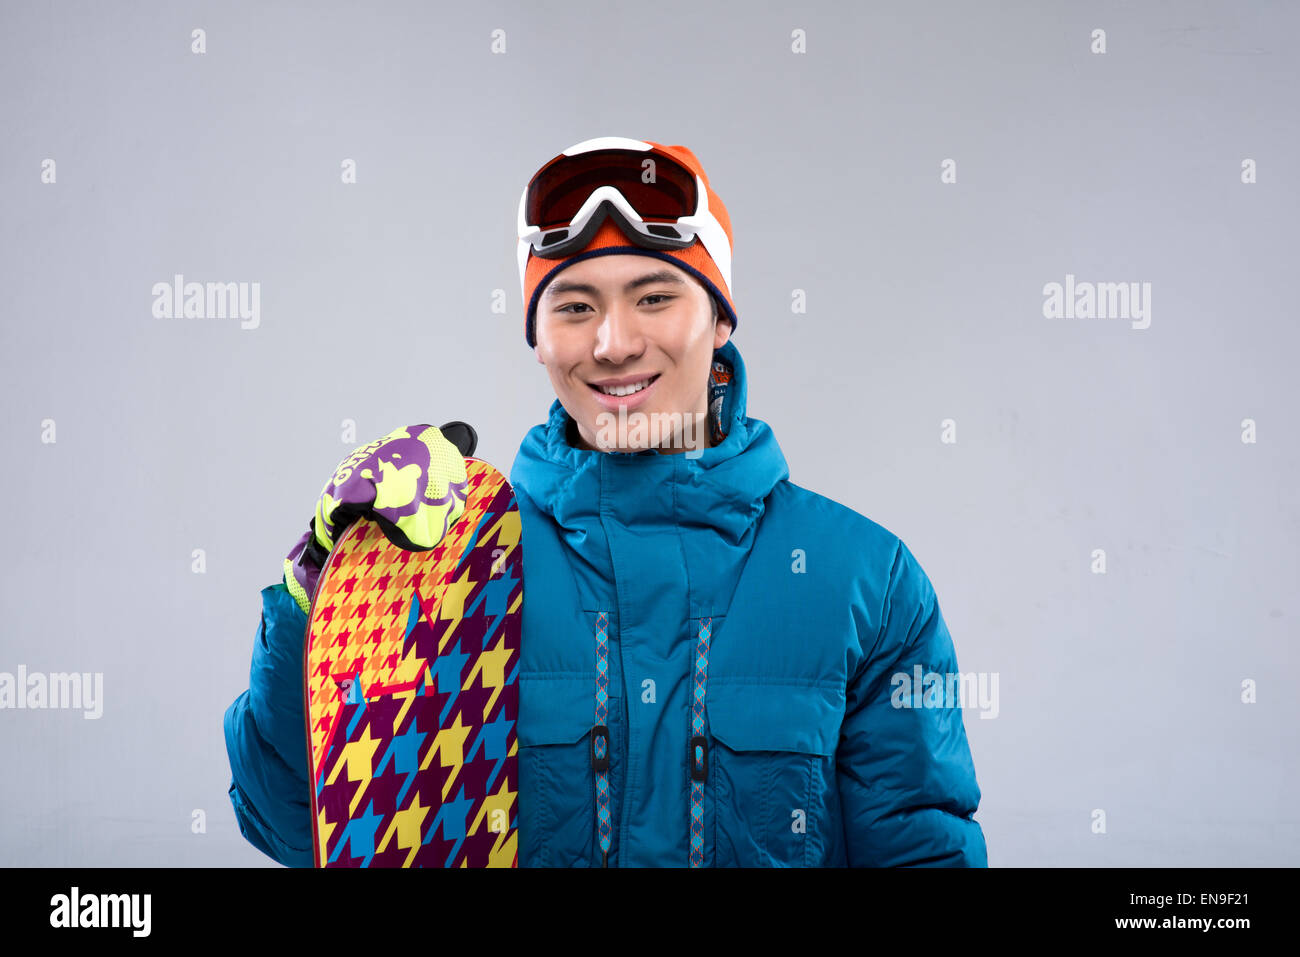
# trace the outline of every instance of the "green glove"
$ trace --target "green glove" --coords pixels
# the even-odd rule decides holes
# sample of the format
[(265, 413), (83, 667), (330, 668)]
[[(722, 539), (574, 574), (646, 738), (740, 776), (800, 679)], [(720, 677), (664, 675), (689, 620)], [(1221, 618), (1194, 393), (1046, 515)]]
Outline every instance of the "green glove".
[(473, 428), (455, 421), (442, 427), (458, 440), (454, 445), (439, 428), (421, 424), (400, 428), (352, 452), (341, 462), (321, 493), (310, 526), (284, 560), (286, 586), (306, 615), (327, 555), (347, 526), (358, 517), (369, 517), (378, 523), (392, 542), (411, 551), (426, 551), (435, 547), (464, 511), (468, 477), (463, 456), (472, 454), (477, 441)]

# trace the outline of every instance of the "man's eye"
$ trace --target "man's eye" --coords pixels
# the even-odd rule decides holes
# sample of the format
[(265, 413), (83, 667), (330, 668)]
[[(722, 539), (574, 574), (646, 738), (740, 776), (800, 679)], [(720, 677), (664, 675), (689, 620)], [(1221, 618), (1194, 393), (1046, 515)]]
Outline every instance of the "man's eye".
[(651, 294), (643, 298), (643, 302), (645, 301), (655, 299), (670, 300), (674, 297), (663, 294)]
[(575, 308), (576, 307), (585, 309), (586, 308), (590, 308), (584, 303), (573, 303), (559, 308), (555, 311), (563, 313)]

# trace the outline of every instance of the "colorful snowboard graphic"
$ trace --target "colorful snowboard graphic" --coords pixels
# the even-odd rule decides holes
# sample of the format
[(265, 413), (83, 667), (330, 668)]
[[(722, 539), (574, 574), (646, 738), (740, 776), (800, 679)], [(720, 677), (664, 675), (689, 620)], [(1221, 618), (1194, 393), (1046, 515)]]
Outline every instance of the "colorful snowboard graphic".
[(517, 867), (517, 682), (523, 594), (519, 515), (511, 486), (490, 464), (467, 457), (468, 488), (464, 513), (440, 543), (428, 552), (410, 552), (390, 543), (376, 522), (358, 518), (337, 542), (321, 574), (309, 615), (305, 650), (308, 751), (311, 779), (314, 858), (317, 867)]

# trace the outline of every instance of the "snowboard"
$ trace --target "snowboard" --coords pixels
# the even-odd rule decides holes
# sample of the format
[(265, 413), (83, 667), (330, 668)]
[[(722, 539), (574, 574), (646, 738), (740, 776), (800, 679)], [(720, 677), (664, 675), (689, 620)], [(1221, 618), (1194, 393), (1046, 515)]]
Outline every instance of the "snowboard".
[(316, 867), (517, 867), (517, 682), (523, 594), (520, 519), (512, 488), (502, 474), (486, 462), (466, 456), (468, 485), (464, 512), (435, 548), (418, 553), (390, 543), (380, 526), (368, 517), (354, 520), (330, 551), (311, 603), (305, 642), (305, 696), (314, 858)]

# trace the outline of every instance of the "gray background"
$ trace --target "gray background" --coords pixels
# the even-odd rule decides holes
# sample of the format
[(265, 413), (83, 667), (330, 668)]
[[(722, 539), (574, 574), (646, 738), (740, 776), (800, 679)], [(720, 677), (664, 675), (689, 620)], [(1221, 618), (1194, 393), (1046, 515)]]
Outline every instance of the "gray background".
[[(685, 144), (697, 152), (734, 220), (738, 345), (751, 373), (750, 414), (771, 423), (797, 483), (843, 502), (902, 536), (931, 575), (964, 670), (999, 674), (999, 717), (966, 714), (991, 865), (1294, 865), (1300, 862), (1295, 677), (1298, 568), (1296, 242), (1300, 14), (1293, 5), (1257, 3), (605, 4), (5, 3), (0, 14), (0, 257), (4, 265), (0, 498), (6, 503), (0, 670), (104, 672), (104, 717), (90, 722), (75, 711), (0, 711), (0, 865), (274, 865), (240, 837), (228, 802), (222, 712), (246, 685), (263, 586), (273, 583), (333, 467), (350, 449), (399, 425), (467, 418), (480, 431), (480, 455), (508, 471), (525, 430), (543, 420), (554, 394), (524, 341), (513, 229), (520, 188), (537, 166), (577, 140), (612, 134)], [(178, 273), (191, 280), (262, 283), (261, 323), (153, 318), (151, 286)], [(1044, 319), (1042, 286), (1065, 278), (1152, 283), (1152, 322)], [(1107, 549), (1108, 574), (1089, 572), (1091, 549)], [(358, 161), (358, 184), (340, 184), (342, 159)], [(1092, 29), (1106, 29), (1108, 53), (1089, 53)], [(1258, 184), (1239, 182), (1245, 157), (1258, 162)], [(791, 314), (792, 289), (807, 291), (808, 314)], [(957, 444), (939, 442), (942, 419), (957, 421)], [(57, 185), (40, 183), (43, 159), (57, 160)], [(193, 28), (207, 30), (207, 53), (189, 52)], [(957, 184), (939, 182), (943, 159), (958, 162)], [(372, 374), (344, 371), (358, 355), (374, 358)], [(791, 53), (791, 30), (807, 31), (807, 54)], [(1245, 678), (1258, 681), (1258, 703), (1240, 703)], [(1258, 422), (1257, 445), (1239, 439), (1246, 417)], [(57, 421), (57, 443), (39, 441), (44, 418)], [(194, 548), (206, 549), (206, 574), (190, 572)], [(1107, 833), (1091, 832), (1092, 809), (1106, 810)], [(492, 30), (505, 30), (507, 53), (491, 54)], [(207, 812), (206, 833), (191, 832), (192, 810)], [(504, 290), (508, 314), (492, 313), (493, 290)]]

